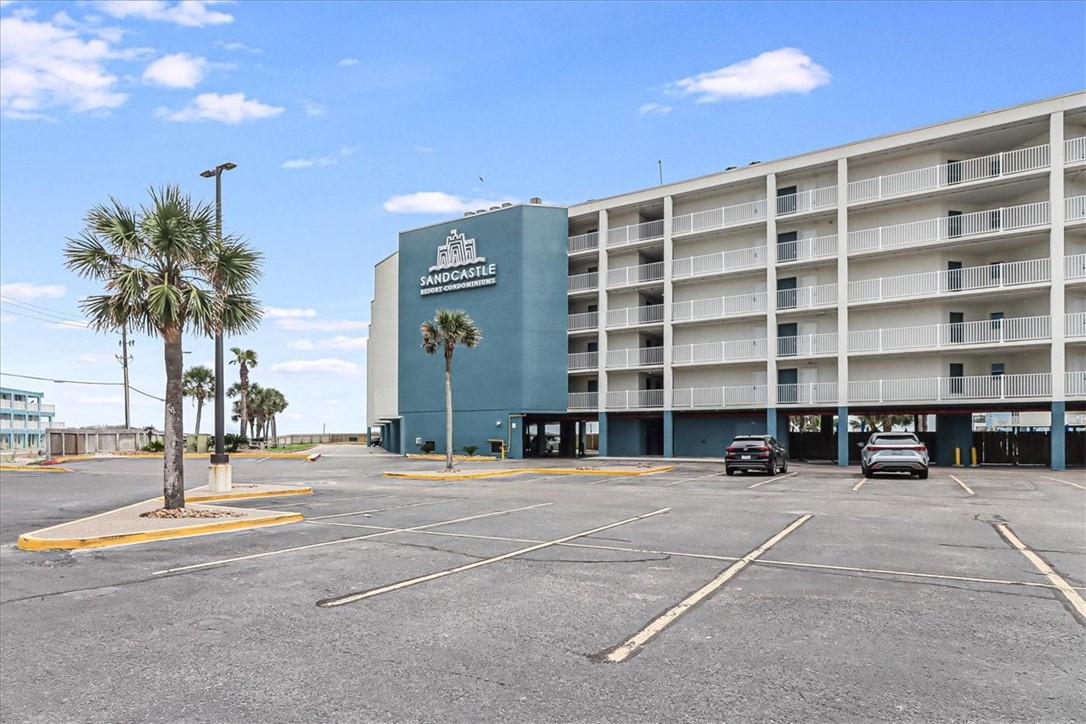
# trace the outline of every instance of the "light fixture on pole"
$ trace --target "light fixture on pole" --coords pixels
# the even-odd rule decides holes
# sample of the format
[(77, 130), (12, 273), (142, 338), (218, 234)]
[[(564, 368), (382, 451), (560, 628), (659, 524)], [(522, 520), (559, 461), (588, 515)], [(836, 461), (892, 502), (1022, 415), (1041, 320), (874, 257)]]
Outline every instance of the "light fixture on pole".
[[(225, 422), (224, 380), (225, 376), (223, 334), (221, 328), (215, 333), (215, 452), (210, 455), (209, 487), (212, 491), (219, 492), (231, 489), (231, 473), (229, 457), (225, 450), (224, 432)], [(216, 230), (218, 241), (222, 242), (222, 223), (221, 178), (222, 172), (236, 169), (236, 164), (228, 162), (200, 173), (203, 178), (215, 178), (215, 192)]]

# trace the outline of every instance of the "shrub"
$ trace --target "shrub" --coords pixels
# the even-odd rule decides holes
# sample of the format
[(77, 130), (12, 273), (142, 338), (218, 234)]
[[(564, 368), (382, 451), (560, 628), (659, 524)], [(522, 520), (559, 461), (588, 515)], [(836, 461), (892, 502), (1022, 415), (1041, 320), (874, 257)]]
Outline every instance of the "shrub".
[(420, 449), (423, 454), (428, 454), (434, 452), (435, 448), (435, 443), (432, 441), (427, 441), (420, 444)]
[(144, 446), (143, 450), (147, 452), (164, 452), (164, 442), (161, 440), (151, 440), (148, 444)]
[(467, 445), (462, 448), (463, 452), (470, 456), (474, 456), (475, 452), (479, 449), (478, 446), (472, 445)]
[(238, 452), (239, 447), (244, 446), (248, 446), (249, 442), (248, 438), (246, 436), (237, 434), (228, 433), (224, 435), (224, 446), (229, 453)]

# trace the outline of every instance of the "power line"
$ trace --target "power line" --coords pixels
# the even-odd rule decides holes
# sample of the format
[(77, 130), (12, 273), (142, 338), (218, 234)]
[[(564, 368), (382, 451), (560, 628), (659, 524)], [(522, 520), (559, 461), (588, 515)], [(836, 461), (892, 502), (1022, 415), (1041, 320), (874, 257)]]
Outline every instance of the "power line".
[[(80, 381), (76, 380), (59, 379), (44, 377), (25, 375), (4, 372), (0, 369), (0, 375), (19, 378), (53, 382), (59, 384), (67, 383), (72, 384), (108, 386), (124, 386), (123, 382)], [(133, 387), (129, 386), (131, 390), (150, 398), (163, 402), (166, 400)]]
[(3, 313), (53, 324), (65, 325), (69, 325), (75, 328), (90, 328), (90, 325), (84, 320), (77, 320), (73, 318), (68, 318), (56, 316), (37, 316), (42, 313), (31, 310), (13, 309), (9, 307), (2, 307)]
[[(86, 321), (84, 317), (66, 312), (14, 299), (0, 295), (0, 300), (4, 305), (13, 305), (17, 310), (28, 313), (82, 322)], [(9, 306), (9, 311), (13, 311)]]

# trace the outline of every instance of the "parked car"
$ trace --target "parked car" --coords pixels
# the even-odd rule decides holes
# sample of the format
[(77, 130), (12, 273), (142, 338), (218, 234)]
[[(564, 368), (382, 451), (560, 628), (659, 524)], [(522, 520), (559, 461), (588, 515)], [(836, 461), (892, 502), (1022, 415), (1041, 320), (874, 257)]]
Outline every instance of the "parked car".
[(876, 432), (871, 435), (866, 444), (862, 444), (861, 457), (861, 469), (864, 477), (871, 478), (875, 473), (888, 472), (905, 472), (915, 475), (922, 480), (929, 477), (929, 458), (926, 445), (920, 441), (913, 432)]
[(737, 470), (745, 472), (752, 470), (764, 471), (771, 475), (787, 472), (788, 464), (787, 452), (774, 437), (767, 435), (736, 436), (727, 448), (725, 456), (725, 470), (727, 475), (734, 475)]

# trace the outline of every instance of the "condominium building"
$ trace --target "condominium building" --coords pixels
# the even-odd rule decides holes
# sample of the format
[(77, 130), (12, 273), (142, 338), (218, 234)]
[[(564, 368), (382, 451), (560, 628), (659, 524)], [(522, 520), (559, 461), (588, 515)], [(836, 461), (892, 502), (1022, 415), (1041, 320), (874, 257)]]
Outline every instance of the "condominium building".
[(30, 450), (34, 451), (46, 449), (46, 436), (47, 430), (61, 424), (52, 422), (55, 412), (54, 406), (43, 404), (43, 393), (9, 388), (0, 388), (0, 447), (5, 450)]
[[(1077, 93), (917, 129), (572, 206), (565, 210), (561, 258), (554, 260), (554, 213), (529, 238), (499, 217), (554, 207), (494, 209), (400, 235), (400, 252), (378, 266), (373, 322), (368, 353), (382, 356), (383, 364), (371, 367), (369, 423), (384, 426), (392, 450), (409, 451), (414, 428), (443, 445), (433, 426), (413, 413), (440, 408), (408, 399), (416, 379), (404, 380), (404, 358), (418, 362), (417, 326), (437, 306), (461, 308), (490, 322), (499, 296), (527, 327), (510, 330), (485, 353), (488, 329), (478, 350), (464, 351), (462, 376), (471, 379), (473, 365), (496, 369), (514, 347), (532, 370), (502, 376), (502, 383), (549, 389), (535, 410), (505, 395), (492, 400), (520, 428), (501, 431), (511, 454), (533, 454), (546, 426), (560, 426), (563, 452), (578, 451), (588, 422), (598, 426), (600, 455), (720, 456), (732, 434), (763, 431), (786, 440), (796, 418), (818, 416), (833, 458), (848, 464), (848, 418), (895, 413), (935, 419), (941, 463), (971, 448), (972, 413), (1042, 411), (1049, 414), (1052, 468), (1064, 468), (1067, 412), (1086, 408), (1086, 93)], [(486, 285), (428, 284), (422, 258), (453, 228), (472, 236), (472, 248), (532, 255), (531, 267), (499, 263)], [(503, 425), (472, 429), (469, 399), (456, 415), (475, 439)], [(537, 344), (555, 345), (559, 326), (565, 355), (560, 362)], [(562, 368), (561, 383), (539, 373), (543, 359)], [(391, 368), (398, 370), (397, 396), (384, 381)], [(561, 323), (547, 319), (558, 299), (563, 303)], [(561, 404), (551, 395), (550, 385), (562, 385)], [(555, 265), (565, 270), (559, 283), (553, 280)], [(398, 318), (397, 335), (385, 324)]]

